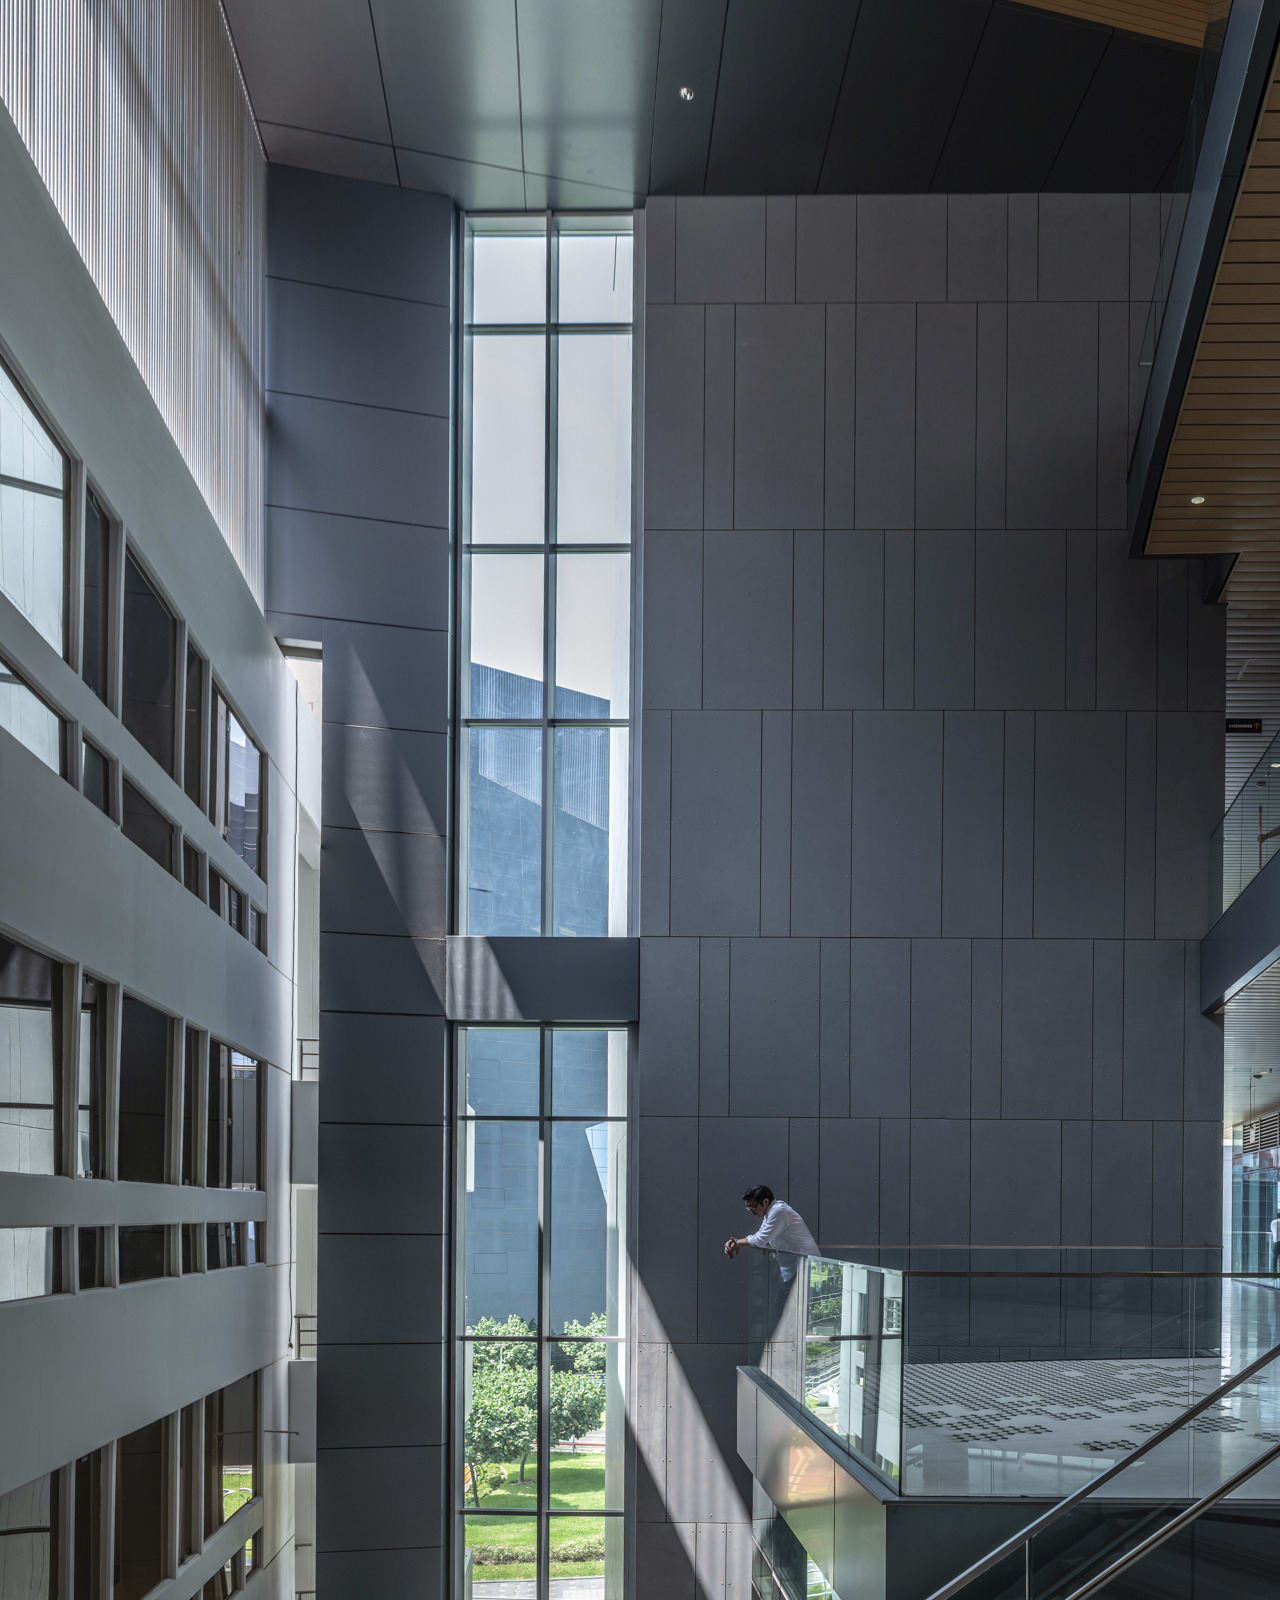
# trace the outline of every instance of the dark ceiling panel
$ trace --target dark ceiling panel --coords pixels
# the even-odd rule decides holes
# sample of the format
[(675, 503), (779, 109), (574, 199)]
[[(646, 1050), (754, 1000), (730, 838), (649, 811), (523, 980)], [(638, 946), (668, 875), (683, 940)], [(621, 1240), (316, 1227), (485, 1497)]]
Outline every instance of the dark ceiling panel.
[(1192, 95), (1198, 56), (1189, 50), (1127, 34), (1115, 33), (1046, 182), (1047, 189), (1069, 192), (1107, 188), (1117, 191), (1149, 191), (1158, 187), (1180, 145)]
[(225, 0), (225, 12), (242, 65), (255, 115), (262, 121), (383, 143), (391, 141), (367, 0), (235, 0)]
[(647, 185), (661, 0), (517, 0), (524, 164), (527, 171), (640, 195)]
[(373, 182), (395, 185), (398, 181), (395, 154), (389, 145), (366, 142), (309, 130), (285, 127), (260, 120), (259, 128), (269, 160), (274, 163)]
[(1111, 37), (1111, 29), (1051, 14), (995, 2), (931, 186), (938, 192), (1023, 192), (1041, 189)]
[(816, 188), (858, 9), (846, 0), (809, 0), (798, 6), (779, 5), (776, 0), (729, 0), (706, 183), (706, 193), (811, 193)]
[[(696, 4), (665, 0), (662, 15), (654, 114), (649, 191), (661, 194), (701, 194), (705, 177), (728, 0), (702, 0)], [(693, 100), (682, 99), (681, 88), (692, 91)]]
[(515, 169), (522, 167), (514, 0), (372, 0), (372, 8), (395, 144), (438, 155)]
[(817, 188), (826, 193), (894, 193), (927, 191), (992, 7), (991, 0), (862, 0), (847, 70), (834, 117), (828, 149)]
[(521, 171), (436, 156), (401, 148), (397, 153), (400, 181), (404, 187), (449, 195), (464, 209), (480, 211), (525, 210), (524, 176)]

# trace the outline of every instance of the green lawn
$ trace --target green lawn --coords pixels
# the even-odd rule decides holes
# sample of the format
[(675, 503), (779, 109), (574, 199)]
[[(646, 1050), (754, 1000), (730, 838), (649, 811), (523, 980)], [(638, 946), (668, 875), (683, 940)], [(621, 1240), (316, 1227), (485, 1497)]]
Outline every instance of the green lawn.
[[(605, 1497), (604, 1451), (580, 1451), (575, 1453), (553, 1452), (550, 1464), (550, 1509), (586, 1511), (603, 1509)], [(480, 1562), (492, 1576), (515, 1579), (535, 1577), (536, 1518), (479, 1517), (472, 1515), (466, 1518), (466, 1546), (481, 1546), (528, 1553), (528, 1561)], [(524, 1484), (519, 1483), (519, 1462), (507, 1463), (508, 1480), (500, 1489), (481, 1497), (481, 1507), (487, 1511), (535, 1510), (537, 1505), (537, 1464), (531, 1459), (526, 1468)], [(604, 1517), (579, 1517), (554, 1528), (555, 1547), (565, 1543), (604, 1545)], [(551, 1576), (599, 1576), (605, 1571), (603, 1558), (587, 1560), (551, 1561)]]

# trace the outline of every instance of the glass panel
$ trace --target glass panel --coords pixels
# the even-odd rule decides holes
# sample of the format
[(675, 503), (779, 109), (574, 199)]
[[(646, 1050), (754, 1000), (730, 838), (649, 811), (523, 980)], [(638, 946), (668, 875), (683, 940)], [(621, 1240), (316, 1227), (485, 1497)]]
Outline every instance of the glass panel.
[(222, 1390), (222, 1443), (221, 1470), (224, 1522), (253, 1497), (256, 1491), (256, 1401), (257, 1387), (255, 1375), (249, 1375)]
[(82, 981), (77, 1103), (77, 1135), (79, 1176), (99, 1178), (105, 1176), (102, 1130), (102, 1111), (105, 1089), (106, 1036), (105, 1029), (106, 987), (91, 977), (85, 976)]
[(139, 1600), (158, 1584), (163, 1574), (163, 1516), (164, 1494), (163, 1455), (163, 1424), (159, 1420), (118, 1441), (116, 1450), (114, 1572), (113, 1600)]
[(197, 1553), (196, 1522), (197, 1468), (196, 1449), (197, 1405), (189, 1405), (181, 1411), (179, 1431), (179, 1480), (178, 1491), (179, 1561)]
[(0, 725), (30, 750), (55, 773), (62, 774), (62, 720), (0, 658)]
[(181, 1271), (185, 1274), (199, 1271), (198, 1256), (199, 1224), (181, 1224)]
[(542, 783), (542, 734), (540, 729), (471, 728), (470, 745), (468, 823), (468, 931), (473, 934), (538, 935), (541, 931)]
[(250, 869), (262, 876), (261, 847), (262, 786), (263, 759), (260, 752), (234, 714), (228, 709), (227, 719), (228, 741), (228, 803), (224, 834), (231, 846)]
[(0, 1496), (0, 1600), (57, 1600), (54, 1567), (55, 1550), (53, 1545), (54, 1499), (52, 1474), (46, 1475)]
[(539, 555), (474, 555), (471, 562), (470, 649), (471, 666), (469, 715), (474, 718), (528, 719), (541, 717), (543, 701), (543, 558)]
[(0, 1227), (0, 1302), (44, 1296), (54, 1293), (56, 1288), (56, 1268), (57, 1230), (49, 1227)]
[(163, 1277), (165, 1273), (165, 1228), (161, 1226), (134, 1226), (119, 1228), (119, 1277), (122, 1284)]
[(539, 543), (544, 538), (546, 347), (544, 336), (494, 336), (471, 338), (471, 379), (470, 540), (489, 543)]
[[(526, 1592), (524, 1585), (534, 1585), (536, 1578), (538, 1517), (531, 1515), (521, 1517), (510, 1515), (473, 1515), (464, 1517), (465, 1563), (472, 1582), (466, 1586), (466, 1592), (517, 1595)], [(472, 1590), (471, 1584), (487, 1588)]]
[(551, 1344), (550, 1479), (550, 1503), (553, 1510), (622, 1510), (624, 1502), (622, 1458), (625, 1347), (620, 1341)]
[(239, 1238), (236, 1226), (230, 1223), (211, 1223), (206, 1225), (206, 1270), (240, 1266)]
[(77, 1243), (79, 1287), (82, 1291), (106, 1286), (108, 1280), (107, 1265), (108, 1236), (106, 1228), (79, 1228)]
[(172, 826), (164, 815), (126, 779), (122, 782), (122, 830), (125, 836), (154, 860), (165, 871), (172, 872)]
[(60, 655), (64, 646), (64, 606), (65, 518), (62, 498), (0, 483), (0, 588)]
[(539, 1112), (539, 1075), (540, 1041), (538, 1029), (499, 1029), (469, 1028), (458, 1031), (461, 1097), (467, 1115), (536, 1116)]
[(552, 1600), (605, 1600), (622, 1594), (624, 1520), (620, 1517), (580, 1517), (552, 1516), (548, 1523), (550, 1571), (549, 1595)]
[(110, 815), (110, 767), (108, 759), (86, 739), (83, 743), (83, 764), (82, 781), (84, 797), (105, 814)]
[(108, 694), (109, 650), (109, 614), (110, 529), (107, 517), (90, 492), (85, 501), (82, 664), (82, 676), (90, 688), (105, 702)]
[(188, 645), (187, 654), (184, 725), (184, 791), (197, 806), (201, 803), (201, 757), (202, 753), (201, 724), (204, 660), (193, 647)]
[(504, 1325), (513, 1314), (533, 1327), (538, 1310), (538, 1188), (539, 1154), (538, 1128), (535, 1123), (487, 1122), (467, 1122), (465, 1130), (465, 1323), (474, 1330), (485, 1317)]
[(124, 995), (122, 1009), (119, 1102), (118, 1178), (123, 1181), (165, 1183), (166, 1112), (170, 1018), (132, 996)]
[(552, 1113), (557, 1116), (606, 1117), (625, 1117), (627, 1113), (625, 1088), (627, 1036), (622, 1030), (604, 1030), (557, 1028), (551, 1033)]
[(557, 503), (556, 538), (561, 543), (630, 543), (631, 505), (631, 334), (561, 336), (558, 343)]
[(101, 1543), (106, 1531), (97, 1512), (102, 1492), (102, 1453), (95, 1451), (76, 1460), (74, 1471), (74, 1577), (73, 1600), (93, 1600), (97, 1590), (96, 1574), (101, 1557)]
[(53, 966), (45, 957), (0, 937), (0, 1170), (49, 1174), (55, 1173), (55, 1090), (52, 994)]
[(174, 723), (175, 633), (173, 618), (130, 555), (126, 555), (123, 637), (122, 721), (166, 772), (173, 772), (175, 728)]
[(258, 1188), (258, 1136), (260, 1075), (258, 1061), (233, 1050), (230, 1056), (231, 1069), (230, 1092), (230, 1161), (229, 1188), (254, 1189)]
[(64, 482), (64, 458), (53, 438), (25, 399), (4, 367), (0, 365), (0, 474), (60, 490)]
[(556, 935), (621, 936), (627, 932), (627, 776), (629, 735), (626, 729), (559, 728), (555, 730), (555, 828), (553, 866), (553, 930)]
[(182, 1184), (194, 1184), (199, 1152), (196, 1147), (199, 1037), (195, 1030), (189, 1027), (185, 1031), (184, 1047), (181, 1176)]
[(625, 1194), (626, 1126), (618, 1121), (583, 1122), (555, 1122), (551, 1127), (550, 1330), (559, 1333), (622, 1334), (619, 1300)]
[(543, 323), (546, 319), (546, 234), (515, 236), (473, 235), (472, 321), (479, 323)]
[(201, 854), (189, 841), (183, 841), (183, 885), (192, 893), (199, 897), (201, 895), (200, 872)]
[(224, 1045), (210, 1040), (207, 1079), (206, 1158), (205, 1184), (209, 1187), (228, 1187), (230, 1131), (230, 1050)]
[[(479, 1341), (460, 1344), (464, 1401), (462, 1504), (478, 1509), (536, 1509), (537, 1483), (536, 1464), (538, 1368), (538, 1344), (534, 1340)], [(500, 1324), (491, 1318), (480, 1320), (482, 1332), (526, 1332), (528, 1326), (517, 1317)]]
[(630, 556), (624, 553), (560, 554), (556, 560), (556, 716), (578, 720), (627, 719), (630, 709), (629, 658), (630, 626)]
[(631, 234), (583, 235), (561, 233), (558, 246), (559, 322), (632, 322), (633, 310), (633, 240)]

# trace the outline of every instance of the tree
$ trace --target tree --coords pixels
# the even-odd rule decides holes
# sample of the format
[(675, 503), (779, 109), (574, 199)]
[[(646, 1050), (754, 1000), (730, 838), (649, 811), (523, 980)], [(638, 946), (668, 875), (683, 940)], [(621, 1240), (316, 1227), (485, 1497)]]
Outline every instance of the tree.
[(495, 1364), (473, 1372), (471, 1403), (464, 1435), (464, 1456), (471, 1470), (473, 1499), (479, 1507), (479, 1468), (483, 1465), (520, 1460), (520, 1482), (524, 1481), (525, 1463), (537, 1439), (537, 1372), (533, 1367), (500, 1367)]
[(600, 1426), (604, 1405), (603, 1380), (594, 1373), (552, 1373), (550, 1403), (550, 1434), (549, 1445), (553, 1446), (566, 1440), (576, 1441)]

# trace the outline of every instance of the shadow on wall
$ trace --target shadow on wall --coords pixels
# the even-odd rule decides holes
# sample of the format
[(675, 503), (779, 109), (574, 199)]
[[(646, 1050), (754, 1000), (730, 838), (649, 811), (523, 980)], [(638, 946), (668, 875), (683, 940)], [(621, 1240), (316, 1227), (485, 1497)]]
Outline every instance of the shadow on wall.
[[(635, 1277), (639, 1336), (633, 1413), (629, 1419), (639, 1451), (635, 1525), (639, 1562), (655, 1592), (680, 1600), (749, 1592), (751, 1516), (747, 1473), (736, 1452), (736, 1368), (747, 1352), (724, 1346), (687, 1346), (682, 1350), (672, 1343), (637, 1270)], [(707, 1368), (700, 1398), (686, 1365), (687, 1357), (723, 1365), (723, 1373)], [(707, 1392), (724, 1399), (709, 1416), (703, 1405)]]

